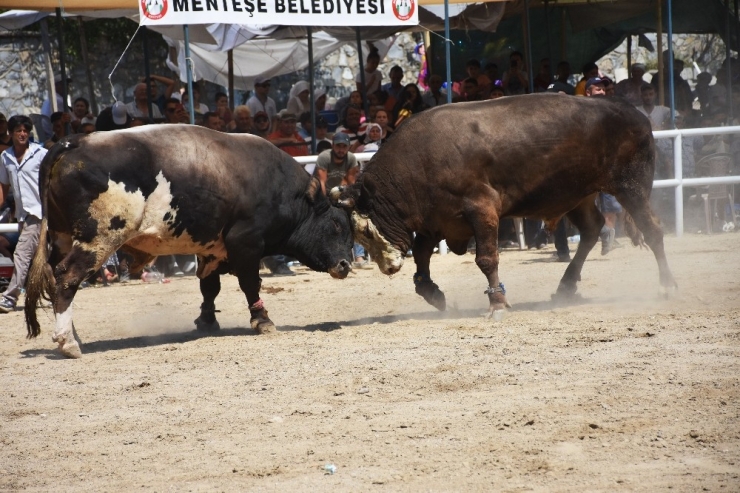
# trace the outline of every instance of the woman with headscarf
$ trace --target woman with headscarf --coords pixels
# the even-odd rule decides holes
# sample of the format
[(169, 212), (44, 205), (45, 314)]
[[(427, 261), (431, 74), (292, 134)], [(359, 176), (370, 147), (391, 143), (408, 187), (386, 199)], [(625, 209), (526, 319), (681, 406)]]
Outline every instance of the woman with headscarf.
[(369, 123), (366, 128), (366, 132), (364, 136), (364, 143), (356, 148), (353, 152), (374, 152), (378, 150), (382, 142), (383, 136), (383, 132), (380, 125), (376, 123)]
[(317, 113), (325, 110), (327, 99), (327, 95), (325, 89), (321, 88), (314, 89), (314, 100), (315, 108)]
[(310, 86), (307, 81), (297, 81), (292, 88), (287, 106), (287, 110), (295, 115), (299, 115), (306, 111), (310, 110), (309, 94)]

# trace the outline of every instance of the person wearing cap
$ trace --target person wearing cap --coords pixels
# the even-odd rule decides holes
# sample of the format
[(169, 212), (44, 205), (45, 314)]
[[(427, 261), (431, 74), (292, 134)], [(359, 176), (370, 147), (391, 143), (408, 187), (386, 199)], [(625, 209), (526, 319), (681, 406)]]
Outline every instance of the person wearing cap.
[(285, 109), (278, 114), (278, 121), (277, 130), (268, 136), (269, 141), (291, 156), (295, 157), (308, 155), (308, 146), (303, 138), (297, 131), (297, 120), (296, 115)]
[(28, 116), (16, 115), (11, 118), (8, 125), (13, 145), (0, 155), (0, 204), (4, 203), (9, 187), (12, 191), (15, 201), (16, 216), (19, 222), (20, 234), (14, 253), (14, 272), (10, 282), (0, 302), (0, 313), (8, 313), (14, 310), (19, 296), (25, 285), (29, 267), (39, 241), (42, 212), (38, 182), (40, 165), (47, 152), (42, 146), (30, 142), (30, 134), (34, 124)]
[(585, 87), (585, 96), (589, 97), (600, 96), (606, 96), (605, 86), (605, 82), (602, 78), (598, 77), (592, 77), (586, 82)]
[(270, 125), (268, 132), (277, 127), (277, 109), (275, 101), (268, 95), (271, 84), (269, 77), (256, 77), (254, 84), (254, 94), (247, 100), (246, 105), (249, 109), (252, 115), (256, 116), (258, 112), (263, 112), (267, 114)]
[(586, 96), (586, 91), (585, 87), (588, 80), (592, 78), (597, 78), (599, 75), (599, 70), (597, 65), (593, 62), (587, 62), (582, 68), (582, 72), (583, 76), (576, 86), (574, 92), (576, 96)]
[(133, 119), (128, 113), (125, 104), (117, 100), (111, 107), (106, 108), (98, 115), (95, 126), (97, 131), (111, 131), (130, 127)]
[(250, 133), (259, 137), (263, 138), (267, 140), (270, 133), (270, 129), (271, 123), (269, 117), (267, 113), (263, 111), (258, 111), (253, 117), (253, 127)]

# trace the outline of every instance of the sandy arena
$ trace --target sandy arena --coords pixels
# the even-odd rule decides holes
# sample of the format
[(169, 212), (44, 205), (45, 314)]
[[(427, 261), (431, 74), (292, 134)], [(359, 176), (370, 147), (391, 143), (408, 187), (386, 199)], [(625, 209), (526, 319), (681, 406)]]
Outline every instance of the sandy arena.
[(566, 265), (554, 261), (554, 248), (541, 251), (503, 251), (500, 272), (514, 308), (502, 323), (481, 318), (487, 307), (486, 284), (471, 255), (432, 257), (432, 277), (446, 294), (450, 312), (441, 315), (414, 293), (412, 258), (394, 278), (384, 277), (377, 268), (358, 271), (342, 282), (301, 268), (293, 279), (264, 276), (263, 298), (279, 333), (258, 337), (250, 330), (246, 303), (234, 277), (225, 277), (217, 304), (222, 331), (212, 336), (192, 331), (200, 302), (197, 279), (190, 277), (150, 286), (139, 282), (84, 290), (77, 295), (74, 315), (84, 354), (81, 360), (60, 359), (50, 338), (54, 323), (49, 309), (39, 313), (43, 335), (26, 341), (22, 311), (0, 316), (0, 491), (510, 491), (673, 491), (740, 491), (740, 234), (666, 238), (668, 259), (679, 285), (678, 295), (668, 301), (659, 296), (657, 266), (651, 252), (626, 245), (601, 258), (596, 247), (584, 266), (581, 303), (558, 309), (549, 302)]

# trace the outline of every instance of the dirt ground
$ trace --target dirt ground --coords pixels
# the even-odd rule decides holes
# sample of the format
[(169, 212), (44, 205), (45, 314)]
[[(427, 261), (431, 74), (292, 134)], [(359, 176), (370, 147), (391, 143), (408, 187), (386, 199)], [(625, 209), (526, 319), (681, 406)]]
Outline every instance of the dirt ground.
[(293, 279), (264, 276), (263, 298), (280, 332), (258, 337), (249, 328), (247, 306), (234, 278), (226, 276), (218, 303), (221, 331), (213, 336), (192, 332), (200, 301), (197, 280), (191, 277), (153, 285), (138, 283), (81, 290), (76, 299), (75, 320), (85, 353), (80, 360), (59, 359), (50, 340), (53, 322), (51, 312), (40, 313), (43, 336), (27, 341), (21, 312), (0, 316), (0, 490), (49, 491), (558, 491), (740, 491), (740, 234), (666, 238), (669, 261), (680, 287), (672, 300), (659, 296), (657, 266), (651, 252), (626, 245), (603, 258), (595, 248), (584, 267), (580, 304), (556, 308), (549, 300), (566, 265), (554, 261), (553, 250), (501, 253), (501, 275), (514, 307), (502, 323), (481, 318), (487, 306), (486, 283), (472, 256), (434, 255), (431, 276), (446, 293), (450, 311), (441, 315), (413, 292), (413, 259), (392, 279), (376, 269), (358, 271), (342, 282), (301, 268)]

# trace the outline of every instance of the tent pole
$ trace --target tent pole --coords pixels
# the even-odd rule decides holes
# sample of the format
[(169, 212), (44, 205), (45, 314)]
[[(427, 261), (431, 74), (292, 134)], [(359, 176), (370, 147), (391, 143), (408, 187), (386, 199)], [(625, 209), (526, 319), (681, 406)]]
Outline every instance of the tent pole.
[(235, 105), (234, 100), (235, 96), (234, 83), (234, 78), (233, 55), (233, 49), (229, 49), (227, 53), (228, 61), (227, 59), (228, 67), (228, 89), (229, 109), (233, 112)]
[[(147, 88), (146, 92), (147, 96), (147, 106), (149, 123), (154, 123), (153, 117), (151, 92), (150, 89), (151, 79), (150, 62), (148, 42), (148, 29), (144, 26), (142, 30), (142, 45), (144, 53), (144, 61), (145, 81)], [(191, 100), (192, 98), (191, 92), (189, 93)]]
[(362, 89), (361, 95), (363, 102), (363, 107), (365, 115), (366, 121), (369, 121), (369, 103), (367, 95), (367, 91), (363, 55), (361, 41), (361, 37), (360, 26), (355, 27), (356, 35), (356, 39), (358, 55), (359, 67), (361, 78)]
[(671, 124), (671, 128), (675, 130), (675, 83), (673, 74), (674, 68), (674, 59), (672, 37), (673, 32), (672, 29), (672, 0), (667, 0), (667, 27), (668, 49), (668, 54), (669, 58), (668, 65), (668, 82), (669, 100)]
[(93, 114), (97, 114), (98, 112), (97, 104), (94, 90), (93, 81), (89, 60), (86, 36), (82, 17), (78, 17), (79, 37), (80, 35), (81, 48), (83, 60), (85, 67), (89, 91), (88, 97), (90, 98), (90, 110)]
[(444, 13), (445, 17), (444, 21), (445, 37), (445, 46), (446, 68), (446, 77), (447, 99), (448, 104), (452, 102), (452, 96), (451, 65), (450, 31), (449, 14), (449, 0), (444, 0)]
[(50, 100), (53, 112), (57, 112), (57, 105), (56, 92), (54, 80), (54, 75), (51, 60), (52, 55), (49, 37), (47, 20), (45, 16), (41, 21), (42, 43), (46, 57), (45, 69), (47, 74), (47, 81)]
[[(65, 59), (65, 47), (63, 37), (63, 22), (62, 13), (60, 8), (56, 8), (57, 27), (59, 48), (60, 70), (63, 87), (63, 108), (57, 108), (57, 111), (67, 112), (68, 100), (69, 87), (67, 79)], [(69, 123), (65, 124), (67, 134), (71, 134), (71, 127)]]
[(312, 37), (313, 31), (311, 26), (307, 26), (308, 67), (309, 74), (309, 81), (310, 89), (309, 98), (311, 118), (311, 141), (310, 150), (312, 155), (316, 153), (316, 112), (314, 92), (315, 77), (314, 76), (314, 63), (313, 44)]
[(567, 54), (567, 38), (566, 21), (567, 17), (565, 8), (561, 8), (561, 61), (564, 61), (568, 59)]
[(546, 27), (546, 33), (548, 49), (549, 67), (549, 82), (552, 83), (553, 81), (553, 63), (554, 61), (552, 55), (552, 45), (550, 32), (549, 11), (549, 0), (544, 0), (545, 15)]
[(657, 25), (656, 30), (658, 58), (658, 100), (660, 106), (665, 106), (664, 81), (665, 79), (663, 57), (662, 20), (662, 0), (658, 0), (656, 3), (657, 13)]
[(732, 74), (731, 51), (731, 26), (730, 15), (731, 13), (729, 0), (726, 0), (727, 15), (726, 26), (726, 41), (725, 45), (726, 47), (727, 73), (727, 87), (729, 92), (728, 105), (728, 122), (730, 123), (734, 120), (733, 110), (732, 87)]
[(525, 46), (525, 51), (528, 67), (529, 89), (530, 94), (534, 92), (533, 75), (533, 65), (531, 45), (531, 30), (529, 12), (529, 0), (524, 0), (524, 8), (525, 40), (524, 38)]
[(186, 23), (184, 26), (183, 24), (184, 36), (185, 59), (187, 78), (188, 100), (188, 108), (190, 120), (190, 124), (194, 126), (195, 120), (194, 109), (193, 86), (192, 68), (191, 63), (189, 40), (189, 27)]
[(632, 57), (632, 34), (627, 35), (627, 71), (628, 75), (627, 78), (629, 79), (631, 75)]

